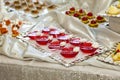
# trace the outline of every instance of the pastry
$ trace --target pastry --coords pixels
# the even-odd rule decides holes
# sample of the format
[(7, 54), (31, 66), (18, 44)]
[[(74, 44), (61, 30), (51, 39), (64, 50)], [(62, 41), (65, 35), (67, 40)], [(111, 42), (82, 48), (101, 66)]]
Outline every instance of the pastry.
[(30, 8), (26, 7), (28, 8), (24, 9), (24, 12), (29, 13), (30, 12)]
[(27, 6), (26, 2), (24, 2), (21, 4), (23, 9), (27, 8)]
[(34, 6), (31, 2), (30, 4), (28, 4), (29, 9), (30, 8), (34, 8)]
[(8, 27), (11, 23), (11, 21), (9, 20), (5, 20), (5, 23)]
[(86, 12), (82, 9), (79, 10), (79, 15), (82, 16), (86, 15)]
[(9, 31), (5, 28), (0, 28), (0, 33), (3, 34), (7, 33)]
[(55, 9), (56, 7), (56, 5), (52, 5), (47, 7), (49, 8), (47, 9)]
[(73, 16), (79, 18), (81, 18), (78, 12), (76, 12), (76, 14), (75, 12)]
[(69, 11), (71, 12), (69, 13), (75, 13), (75, 8), (73, 7), (72, 8), (71, 7)]
[(37, 1), (33, 3), (36, 5), (39, 5), (39, 2)]
[(92, 21), (89, 23), (89, 26), (94, 28), (98, 27), (98, 23), (94, 20), (90, 20)]
[(81, 21), (86, 24), (89, 23), (88, 17), (83, 17), (82, 16)]
[(8, 2), (5, 2), (5, 5), (8, 6), (10, 5), (10, 2), (6, 1)]
[(116, 15), (120, 14), (120, 10), (114, 6), (110, 6), (106, 13), (110, 15)]
[(96, 19), (97, 22), (100, 23), (105, 22), (106, 21), (104, 17), (101, 16), (97, 16)]
[(120, 10), (120, 0), (118, 4), (117, 3), (117, 8), (119, 8)]
[(14, 1), (14, 5), (19, 4), (21, 3), (18, 1)]
[(88, 20), (89, 19), (90, 19), (94, 18), (93, 14), (94, 13), (91, 12), (87, 13)]
[(2, 27), (2, 23), (0, 23), (0, 29)]
[(72, 15), (70, 11), (66, 11), (65, 14), (70, 16), (74, 15), (73, 14)]
[(15, 9), (18, 10), (20, 10), (22, 8), (21, 5), (15, 5)]
[(39, 13), (39, 11), (35, 9), (31, 11), (32, 17), (37, 17)]
[(42, 8), (42, 6), (36, 6), (37, 10), (41, 10)]

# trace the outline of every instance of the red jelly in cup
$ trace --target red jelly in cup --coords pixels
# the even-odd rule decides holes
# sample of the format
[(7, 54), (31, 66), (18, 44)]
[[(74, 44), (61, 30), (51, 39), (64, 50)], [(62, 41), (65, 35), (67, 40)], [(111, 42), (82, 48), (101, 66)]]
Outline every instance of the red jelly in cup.
[(65, 42), (69, 42), (69, 39), (67, 35), (62, 35), (64, 36), (59, 36), (58, 39), (60, 42), (64, 41)]
[(92, 43), (86, 42), (82, 43), (81, 42), (80, 47), (81, 51), (88, 54), (94, 54), (97, 49), (97, 48), (92, 47)]
[(73, 47), (64, 47), (61, 52), (60, 54), (64, 57), (67, 58), (73, 58), (80, 52), (75, 52), (73, 51)]
[(60, 41), (53, 41), (53, 43), (52, 41), (48, 47), (50, 49), (61, 49), (60, 45)]
[(49, 34), (50, 30), (49, 28), (44, 28), (42, 31), (42, 33), (47, 34)]
[(48, 36), (39, 36), (36, 40), (36, 42), (40, 45), (46, 45), (50, 42), (48, 38)]
[(58, 30), (54, 29), (50, 29), (50, 33), (48, 34), (52, 35), (55, 39), (56, 38), (59, 36), (60, 32)]
[(79, 46), (80, 44), (80, 38), (71, 38), (70, 40), (70, 44), (71, 44), (75, 46)]
[(37, 40), (35, 39), (39, 36), (36, 34), (37, 32), (36, 30), (35, 32), (29, 33), (28, 36), (30, 39), (35, 40)]

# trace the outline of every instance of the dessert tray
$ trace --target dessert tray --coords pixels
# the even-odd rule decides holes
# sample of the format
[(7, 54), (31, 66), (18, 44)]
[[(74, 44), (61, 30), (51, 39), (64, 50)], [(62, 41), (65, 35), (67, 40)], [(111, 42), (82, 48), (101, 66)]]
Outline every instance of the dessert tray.
[(120, 65), (120, 42), (116, 43), (115, 43), (114, 47), (109, 51), (107, 51), (104, 53), (100, 55), (99, 55), (97, 59), (100, 61), (110, 64), (115, 65)]
[[(104, 17), (99, 15), (97, 16), (92, 13), (92, 12), (88, 12), (85, 9), (82, 9), (82, 8), (78, 9), (74, 7), (69, 8), (68, 10), (62, 12), (64, 14), (68, 15), (68, 16), (71, 16), (79, 20), (86, 25), (92, 28), (98, 28), (98, 27), (103, 27), (102, 25), (103, 25), (107, 23), (107, 19)], [(104, 27), (105, 27), (105, 26)]]
[(67, 67), (74, 65), (76, 63), (81, 62), (88, 59), (89, 58), (95, 55), (97, 55), (103, 52), (104, 52), (104, 50), (103, 46), (99, 45), (97, 42), (93, 42), (88, 40), (84, 38), (79, 37), (70, 33), (69, 33), (62, 28), (63, 27), (57, 26), (59, 24), (55, 23), (52, 23), (54, 24), (47, 27), (43, 26), (41, 27), (40, 28), (41, 24), (36, 25), (36, 27), (27, 33), (18, 37), (17, 38), (28, 44), (33, 46), (33, 47), (41, 52), (45, 55), (45, 54), (52, 59), (53, 59), (63, 65)]
[(27, 15), (25, 16), (37, 17), (44, 14), (48, 13), (49, 10), (53, 10), (57, 8), (58, 6), (50, 2), (39, 1), (25, 0), (14, 0), (12, 1), (6, 1), (4, 2), (7, 10), (8, 12), (13, 11), (23, 14)]

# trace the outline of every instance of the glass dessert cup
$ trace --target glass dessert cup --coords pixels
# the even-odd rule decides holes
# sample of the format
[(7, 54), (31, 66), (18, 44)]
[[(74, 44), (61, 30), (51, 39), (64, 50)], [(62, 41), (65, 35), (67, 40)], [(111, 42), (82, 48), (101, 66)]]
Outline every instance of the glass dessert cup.
[(65, 58), (75, 58), (76, 56), (79, 52), (75, 52), (73, 51), (73, 47), (64, 47), (61, 52), (61, 54), (60, 52), (61, 56), (63, 56)]
[(36, 40), (38, 36), (36, 35), (37, 31), (30, 33), (27, 35), (31, 40)]
[(59, 31), (55, 29), (51, 29), (49, 35), (51, 35), (55, 38), (57, 38), (59, 36), (60, 32)]
[(50, 32), (50, 29), (48, 28), (44, 28), (42, 31), (42, 33), (47, 34), (51, 33)]
[(60, 41), (53, 41), (53, 43), (52, 41), (48, 47), (50, 49), (54, 49), (59, 50), (63, 47), (61, 46), (60, 45)]
[(71, 38), (70, 40), (70, 44), (74, 45), (75, 46), (79, 46), (80, 44), (80, 39), (78, 38)]
[(68, 44), (69, 40), (69, 39), (67, 35), (60, 35), (62, 36), (59, 35), (57, 39), (61, 42), (67, 42)]
[(46, 45), (50, 42), (51, 42), (48, 38), (48, 36), (39, 36), (36, 38), (36, 42), (40, 45)]
[(80, 49), (83, 53), (91, 55), (96, 53), (94, 52), (98, 49), (93, 47), (92, 48), (92, 43), (85, 42), (80, 44)]

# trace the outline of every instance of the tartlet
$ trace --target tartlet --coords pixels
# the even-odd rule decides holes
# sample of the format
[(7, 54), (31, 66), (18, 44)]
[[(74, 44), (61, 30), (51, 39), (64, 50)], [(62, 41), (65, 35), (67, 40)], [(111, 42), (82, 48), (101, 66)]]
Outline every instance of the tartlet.
[(88, 12), (87, 15), (88, 19), (90, 19), (94, 18), (94, 16), (92, 12)]
[(106, 21), (104, 17), (101, 16), (97, 16), (96, 19), (97, 22), (100, 23), (105, 22)]
[(37, 17), (39, 13), (39, 11), (35, 9), (33, 10), (31, 10), (32, 17)]
[(81, 20), (82, 22), (86, 24), (89, 23), (88, 17), (84, 16), (86, 17), (82, 17)]
[(91, 20), (91, 22), (89, 24), (90, 27), (94, 28), (98, 27), (98, 24), (96, 20)]

